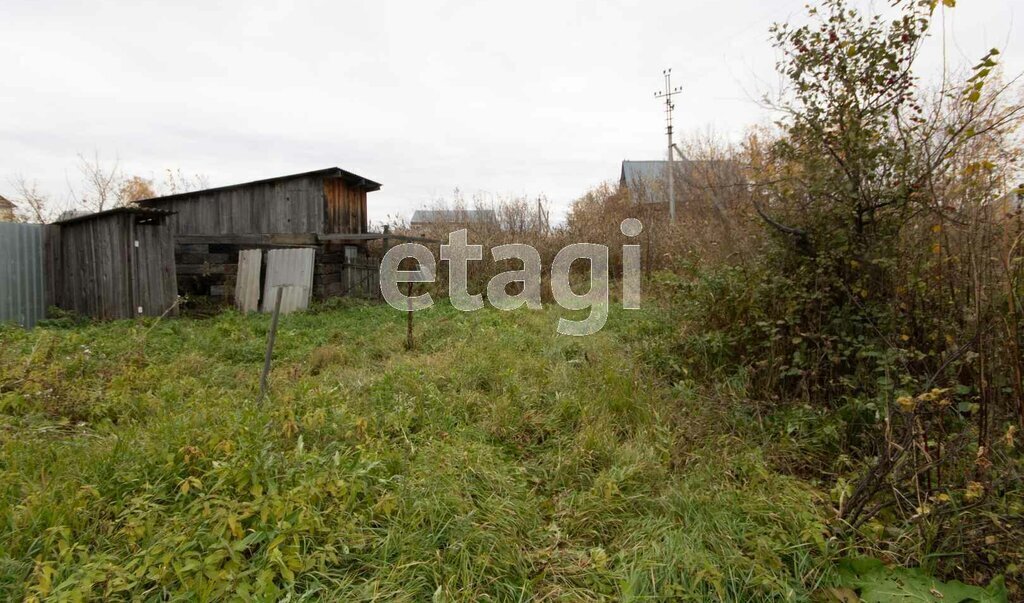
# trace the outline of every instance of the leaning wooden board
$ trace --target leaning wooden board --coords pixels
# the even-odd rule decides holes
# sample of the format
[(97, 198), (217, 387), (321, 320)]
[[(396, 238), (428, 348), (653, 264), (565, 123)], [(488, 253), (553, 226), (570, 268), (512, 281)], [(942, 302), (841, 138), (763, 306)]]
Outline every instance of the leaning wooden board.
[(243, 313), (258, 311), (260, 299), (260, 282), (262, 262), (262, 250), (258, 249), (240, 250), (235, 293), (235, 305)]

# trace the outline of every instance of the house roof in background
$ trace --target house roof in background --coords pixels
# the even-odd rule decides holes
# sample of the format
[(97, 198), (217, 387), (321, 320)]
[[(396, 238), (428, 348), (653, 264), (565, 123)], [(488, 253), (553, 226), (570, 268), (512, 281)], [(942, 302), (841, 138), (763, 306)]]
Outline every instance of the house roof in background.
[[(619, 179), (629, 183), (650, 182), (664, 180), (667, 160), (623, 160)], [(699, 168), (722, 166), (734, 170), (738, 170), (740, 164), (731, 160), (692, 160), (684, 158), (673, 162), (676, 173), (684, 178), (691, 176)]]
[(7, 209), (13, 209), (16, 207), (13, 203), (2, 196), (0, 196), (0, 208)]
[[(620, 180), (629, 183), (633, 183), (638, 181), (651, 182), (664, 178), (667, 161), (663, 160), (623, 160), (620, 175)], [(680, 162), (675, 163), (681, 163), (687, 160)]]
[[(740, 163), (730, 159), (691, 160), (683, 158), (673, 162), (676, 186), (684, 186), (684, 191), (676, 194), (686, 194), (685, 187), (722, 190), (745, 182)], [(644, 203), (661, 203), (667, 200), (665, 194), (667, 160), (645, 160), (639, 161), (623, 160), (620, 174), (620, 185), (628, 188), (634, 198)]]
[(137, 204), (151, 206), (170, 200), (179, 200), (206, 194), (226, 191), (250, 186), (267, 184), (294, 179), (318, 176), (328, 178), (339, 178), (350, 184), (363, 188), (369, 192), (379, 190), (382, 185), (376, 182), (337, 167), (332, 167), (323, 169), (300, 173), (281, 176), (242, 183), (192, 191), (137, 201)]
[(494, 210), (416, 210), (412, 216), (411, 223), (435, 223), (439, 224), (452, 223), (479, 223), (496, 222), (497, 218)]
[(139, 216), (143, 218), (152, 218), (165, 217), (177, 213), (169, 210), (157, 209), (134, 206), (129, 206), (125, 207), (119, 207), (99, 212), (87, 213), (76, 215), (59, 220), (53, 223), (63, 226), (120, 214), (129, 214)]
[[(645, 160), (639, 161), (623, 160), (620, 174), (620, 181), (635, 184), (644, 182), (664, 181), (667, 161), (663, 160)], [(707, 169), (722, 168), (722, 172), (732, 177), (741, 177), (740, 165), (737, 161), (726, 159), (698, 160), (692, 160), (684, 158), (673, 162), (677, 176), (685, 178), (691, 177), (701, 173)]]

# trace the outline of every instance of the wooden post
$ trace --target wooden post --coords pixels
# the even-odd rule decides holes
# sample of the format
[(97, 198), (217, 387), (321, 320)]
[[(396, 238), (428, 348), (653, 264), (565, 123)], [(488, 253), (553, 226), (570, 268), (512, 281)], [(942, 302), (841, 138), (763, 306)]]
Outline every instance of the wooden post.
[(278, 325), (284, 287), (280, 285), (277, 289), (276, 299), (269, 333), (264, 364), (260, 380), (260, 402), (266, 398), (268, 390), (268, 379), (271, 366), (273, 349), (276, 337), (276, 332)]
[[(372, 269), (368, 271), (368, 277), (370, 284), (371, 289), (374, 283), (377, 285), (373, 292), (374, 297), (381, 300), (383, 296), (379, 281), (379, 276), (380, 266), (383, 258), (391, 248), (390, 225), (384, 224), (383, 229), (384, 237), (382, 243), (382, 248), (380, 257), (375, 263), (375, 268), (372, 263), (367, 265)], [(376, 273), (376, 280), (374, 277), (374, 270)]]
[(412, 301), (413, 283), (409, 281), (407, 288), (407, 294), (408, 298), (407, 301), (408, 306), (407, 317), (407, 335), (406, 350), (412, 350), (414, 345), (413, 334), (413, 316)]

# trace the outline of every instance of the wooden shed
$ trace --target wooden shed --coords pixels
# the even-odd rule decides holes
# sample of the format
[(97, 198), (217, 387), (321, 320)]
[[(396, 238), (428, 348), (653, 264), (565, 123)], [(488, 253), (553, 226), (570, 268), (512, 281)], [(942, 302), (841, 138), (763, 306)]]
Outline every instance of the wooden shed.
[(379, 183), (336, 167), (139, 201), (141, 207), (175, 212), (168, 220), (175, 241), (175, 258), (179, 292), (186, 295), (229, 299), (235, 296), (241, 252), (254, 249), (269, 250), (291, 247), (315, 248), (313, 291), (314, 298), (361, 293), (374, 294), (375, 259), (369, 257), (368, 242), (377, 239), (385, 239), (388, 235), (368, 232), (367, 193), (381, 189)]
[(44, 243), (49, 304), (86, 316), (101, 319), (120, 319), (141, 316), (160, 316), (173, 307), (177, 298), (173, 235), (168, 220), (172, 213), (166, 210), (135, 207), (125, 207), (68, 218), (48, 227)]

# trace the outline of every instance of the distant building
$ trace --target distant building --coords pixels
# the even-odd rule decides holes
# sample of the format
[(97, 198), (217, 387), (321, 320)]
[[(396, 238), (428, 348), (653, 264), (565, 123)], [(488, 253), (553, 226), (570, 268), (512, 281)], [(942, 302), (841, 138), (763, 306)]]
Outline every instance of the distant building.
[[(735, 193), (746, 185), (739, 164), (730, 160), (706, 160), (696, 161), (683, 158), (673, 162), (676, 200), (677, 206), (683, 207), (688, 199), (702, 193), (711, 192), (716, 197)], [(667, 160), (624, 160), (621, 165), (619, 189), (629, 192), (634, 202), (645, 204), (659, 204), (668, 202)]]
[(620, 189), (629, 192), (636, 203), (649, 203), (664, 202), (666, 198), (666, 161), (651, 160), (647, 161), (623, 160), (620, 173)]
[(15, 221), (15, 212), (16, 206), (4, 197), (0, 196), (0, 222), (11, 222)]
[(439, 226), (455, 230), (473, 225), (497, 224), (497, 217), (494, 210), (458, 210), (419, 210), (415, 211), (410, 222), (410, 226), (413, 230), (439, 227)]
[(1004, 215), (1009, 215), (1018, 213), (1024, 210), (1024, 184), (1021, 185), (1004, 195), (996, 201), (996, 207), (999, 212)]

